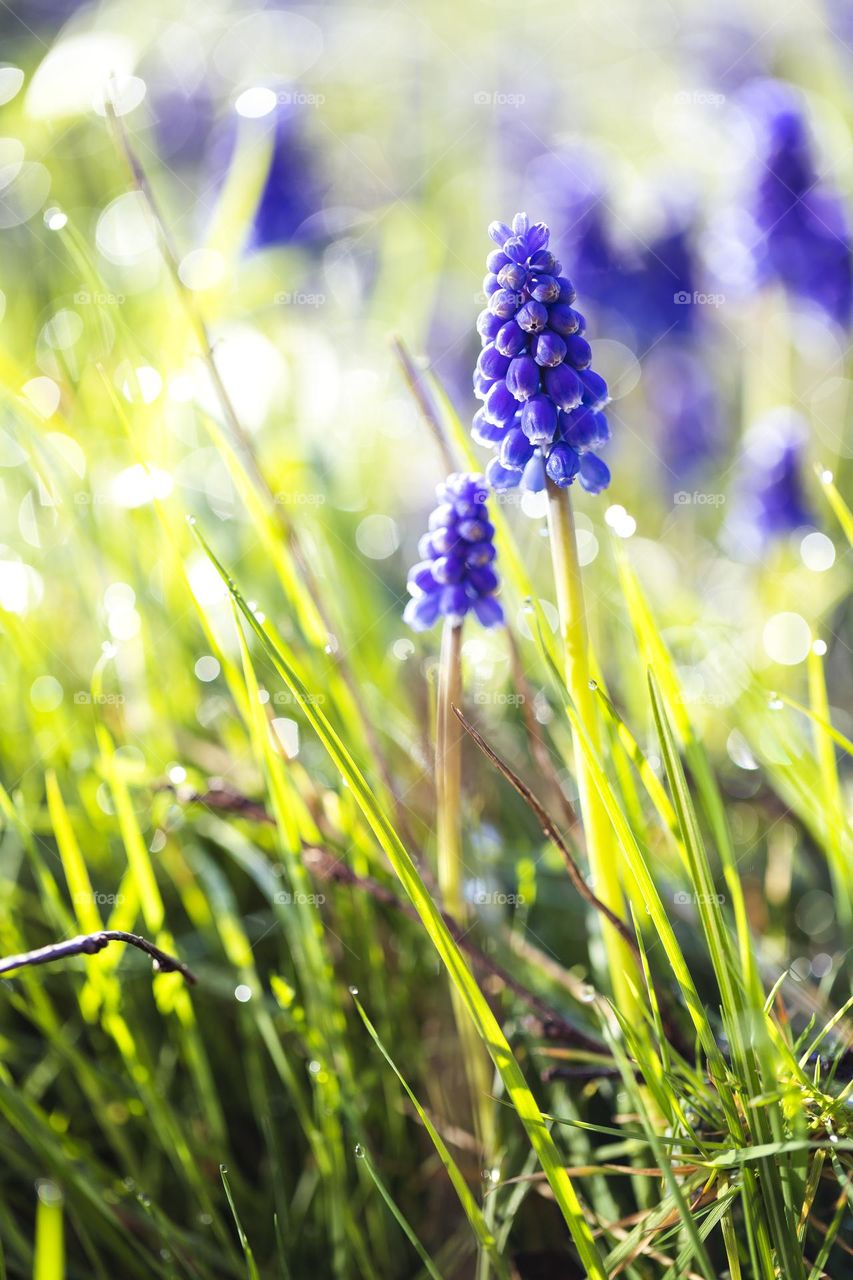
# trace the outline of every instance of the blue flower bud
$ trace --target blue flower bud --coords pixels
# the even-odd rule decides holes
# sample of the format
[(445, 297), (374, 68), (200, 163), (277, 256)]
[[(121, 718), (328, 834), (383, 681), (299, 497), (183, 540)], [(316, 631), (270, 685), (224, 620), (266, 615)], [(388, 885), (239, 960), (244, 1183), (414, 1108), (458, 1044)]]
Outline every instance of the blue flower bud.
[(486, 470), (486, 479), (491, 487), (497, 491), (502, 491), (515, 488), (520, 480), (520, 472), (502, 467), (497, 457), (493, 457), (488, 464)]
[(527, 354), (516, 357), (510, 362), (506, 377), (507, 387), (515, 398), (520, 401), (525, 401), (540, 390), (540, 369), (535, 359)]
[(548, 476), (558, 487), (567, 487), (571, 484), (581, 465), (581, 460), (575, 450), (565, 443), (556, 443), (549, 453), (545, 465), (545, 469)]
[(462, 519), (458, 526), (459, 535), (467, 543), (477, 543), (493, 539), (495, 528), (488, 520), (473, 518)]
[(488, 305), (492, 313), (504, 320), (514, 317), (518, 308), (518, 295), (510, 290), (499, 289), (489, 297)]
[(532, 345), (533, 355), (537, 364), (544, 367), (555, 367), (561, 364), (567, 354), (567, 346), (562, 337), (549, 329), (535, 337)]
[(499, 600), (493, 596), (482, 596), (473, 601), (473, 610), (482, 626), (488, 628), (503, 624), (505, 620), (502, 606)]
[[(514, 319), (503, 323), (493, 339), (499, 352), (511, 358), (520, 354), (527, 348), (528, 336)], [(498, 317), (490, 317), (497, 320), (500, 324)]]
[(540, 492), (546, 488), (546, 481), (545, 464), (541, 451), (537, 449), (526, 465), (521, 478), (521, 487), (531, 492)]
[(558, 277), (558, 282), (560, 286), (559, 303), (571, 306), (576, 298), (576, 292), (571, 281), (565, 277)]
[[(532, 253), (530, 259), (530, 266), (533, 271), (551, 276), (557, 276), (559, 268), (557, 261), (553, 254), (548, 250), (544, 248)], [(554, 297), (558, 295), (555, 292)]]
[(530, 333), (538, 333), (545, 329), (548, 322), (548, 309), (544, 304), (533, 300), (525, 302), (517, 312), (516, 319), (521, 328)]
[(467, 575), (467, 582), (480, 594), (484, 595), (496, 591), (499, 585), (498, 576), (490, 565), (470, 569)]
[(483, 291), (486, 296), (494, 294), (501, 286), (497, 275), (488, 272), (483, 279)]
[(512, 236), (512, 231), (510, 227), (499, 221), (493, 221), (489, 226), (488, 231), (488, 235), (497, 244), (502, 247), (506, 240)]
[(514, 215), (512, 224), (512, 228), (515, 235), (520, 237), (526, 235), (529, 227), (529, 222), (527, 214), (523, 212), (519, 212)]
[(424, 631), (433, 626), (439, 615), (441, 597), (439, 591), (412, 598), (407, 604), (403, 614), (403, 620), (412, 629), (416, 631)]
[(443, 527), (452, 527), (455, 523), (457, 518), (455, 510), (451, 504), (443, 501), (440, 506), (433, 511), (429, 519), (428, 527), (431, 532)]
[(584, 403), (595, 410), (603, 408), (610, 400), (607, 384), (601, 376), (590, 369), (586, 369), (580, 372), (579, 376), (584, 388)]
[(514, 236), (505, 242), (503, 249), (507, 256), (514, 262), (519, 263), (523, 263), (527, 256), (527, 252), (525, 240), (520, 237)]
[(480, 370), (475, 368), (473, 379), (473, 388), (475, 396), (479, 399), (484, 401), (491, 387), (495, 384), (495, 380), (486, 377)]
[(487, 393), (484, 405), (484, 415), (489, 421), (500, 424), (507, 424), (512, 420), (519, 408), (519, 403), (508, 389), (505, 381), (497, 381), (492, 385)]
[(505, 377), (510, 364), (509, 358), (501, 354), (494, 345), (489, 345), (482, 350), (477, 362), (477, 368), (487, 379), (496, 380)]
[(592, 355), (591, 348), (588, 342), (578, 334), (572, 334), (565, 339), (567, 350), (566, 359), (577, 369), (581, 370), (587, 368), (591, 362)]
[(581, 403), (584, 388), (580, 377), (566, 362), (555, 367), (546, 369), (543, 376), (546, 391), (560, 409), (565, 411), (572, 410)]
[(582, 406), (568, 413), (562, 413), (560, 420), (560, 429), (561, 439), (574, 449), (581, 452), (595, 445), (598, 437), (598, 430), (595, 413), (588, 406)]
[(488, 421), (485, 417), (483, 410), (479, 410), (474, 416), (472, 427), (472, 437), (477, 443), (486, 447), (500, 443), (508, 429), (507, 424), (496, 424)]
[(510, 261), (501, 249), (496, 249), (488, 255), (486, 264), (487, 270), (491, 273), (498, 274), (501, 270)]
[(517, 293), (527, 284), (528, 273), (525, 267), (519, 263), (509, 262), (501, 270), (497, 277), (500, 286)]
[(543, 393), (533, 397), (524, 404), (521, 416), (521, 426), (531, 443), (539, 445), (550, 444), (554, 437), (558, 421), (557, 410), (552, 400)]
[(409, 592), (413, 595), (427, 593), (435, 590), (438, 584), (432, 573), (432, 560), (417, 562), (410, 570), (407, 583)]
[(547, 274), (542, 274), (535, 277), (531, 291), (532, 298), (539, 302), (546, 303), (556, 302), (559, 296), (559, 286), (556, 279), (552, 276)]
[(527, 236), (528, 249), (531, 255), (531, 260), (535, 260), (540, 250), (546, 249), (550, 236), (550, 230), (544, 222), (537, 222), (530, 227)]
[(477, 330), (481, 338), (485, 342), (494, 341), (497, 335), (504, 326), (504, 322), (497, 316), (487, 309), (485, 309), (479, 313), (477, 321)]
[(535, 448), (528, 439), (523, 430), (513, 427), (507, 431), (500, 448), (499, 458), (502, 466), (507, 469), (522, 471), (533, 454)]
[(591, 494), (598, 494), (608, 487), (611, 478), (609, 468), (596, 454), (587, 451), (581, 459), (579, 480), (582, 487)]
[(579, 328), (579, 316), (572, 308), (565, 304), (558, 302), (549, 309), (549, 326), (559, 334), (566, 336), (577, 332)]

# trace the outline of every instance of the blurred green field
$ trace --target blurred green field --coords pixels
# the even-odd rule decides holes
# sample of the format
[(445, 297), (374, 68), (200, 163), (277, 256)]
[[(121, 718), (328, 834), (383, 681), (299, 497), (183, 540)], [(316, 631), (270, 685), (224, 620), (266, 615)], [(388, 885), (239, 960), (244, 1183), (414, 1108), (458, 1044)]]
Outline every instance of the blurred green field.
[[(195, 987), (122, 945), (0, 978), (0, 1277), (128, 1277), (576, 1277), (841, 1280), (853, 1254), (850, 983), (853, 853), (850, 824), (850, 327), (820, 306), (818, 262), (804, 291), (748, 272), (742, 215), (764, 170), (749, 86), (773, 76), (798, 92), (822, 191), (853, 218), (849, 20), (840, 5), (729, 9), (532, 4), (240, 6), (31, 4), (0, 11), (0, 825), (0, 958), (107, 928), (140, 934), (193, 969)], [(435, 734), (440, 634), (405, 628), (406, 575), (446, 470), (482, 470), (488, 455), (469, 438), (488, 223), (524, 208), (547, 221), (588, 320), (595, 367), (609, 382), (612, 487), (597, 497), (571, 486), (591, 638), (588, 711), (568, 697), (542, 495), (493, 495), (506, 629), (465, 624), (462, 707), (487, 744), (534, 791), (589, 881), (572, 732), (606, 814), (637, 965), (614, 983), (600, 922), (522, 797), (462, 729), (463, 920), (445, 922), (437, 908)], [(767, 439), (793, 441), (785, 485), (761, 489)], [(489, 1075), (473, 1108), (466, 1073), (474, 1058)]]

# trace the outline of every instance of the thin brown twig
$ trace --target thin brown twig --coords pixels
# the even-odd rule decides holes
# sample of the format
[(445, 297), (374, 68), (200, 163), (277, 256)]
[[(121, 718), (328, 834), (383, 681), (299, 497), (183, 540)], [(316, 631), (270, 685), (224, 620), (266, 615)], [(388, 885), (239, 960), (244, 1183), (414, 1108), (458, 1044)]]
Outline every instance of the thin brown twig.
[(192, 971), (179, 960), (165, 952), (142, 936), (119, 930), (103, 930), (91, 934), (78, 936), (23, 953), (6, 957), (0, 960), (0, 974), (30, 966), (36, 966), (77, 956), (97, 954), (114, 941), (122, 942), (142, 950), (153, 959), (155, 971), (165, 973), (178, 971), (191, 986), (198, 981)]
[(393, 335), (390, 340), (392, 348), (397, 358), (410, 391), (432, 436), (441, 454), (444, 467), (448, 473), (455, 471), (458, 465), (451, 445), (431, 398), (425, 387), (416, 363), (400, 335)]

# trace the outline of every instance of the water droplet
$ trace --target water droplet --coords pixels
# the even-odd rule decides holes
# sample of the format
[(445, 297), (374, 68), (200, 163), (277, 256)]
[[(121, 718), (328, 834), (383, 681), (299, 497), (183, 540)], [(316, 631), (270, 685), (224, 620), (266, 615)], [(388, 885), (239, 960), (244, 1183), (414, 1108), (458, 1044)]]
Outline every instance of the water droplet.
[(782, 700), (774, 691), (770, 696), (768, 702), (769, 708), (773, 710), (779, 710), (783, 708), (784, 704)]
[(500, 1170), (497, 1168), (486, 1168), (481, 1171), (481, 1177), (482, 1181), (492, 1184), (496, 1184), (500, 1178)]
[(358, 996), (359, 992), (358, 986), (350, 985), (348, 989), (350, 994), (353, 996)]
[(355, 1157), (362, 1160), (365, 1156), (365, 1150), (361, 1144), (356, 1144), (354, 1151)]
[(584, 1003), (591, 1003), (595, 1001), (596, 995), (594, 988), (590, 986), (584, 986), (578, 994), (578, 998)]
[(522, 603), (522, 608), (524, 612), (529, 613), (534, 613), (534, 608), (532, 600), (530, 597), (525, 597)]
[(196, 525), (197, 521), (195, 515), (187, 515), (187, 524), (192, 527)]
[(589, 689), (592, 691), (596, 691), (598, 688), (597, 680), (591, 679), (588, 682)]

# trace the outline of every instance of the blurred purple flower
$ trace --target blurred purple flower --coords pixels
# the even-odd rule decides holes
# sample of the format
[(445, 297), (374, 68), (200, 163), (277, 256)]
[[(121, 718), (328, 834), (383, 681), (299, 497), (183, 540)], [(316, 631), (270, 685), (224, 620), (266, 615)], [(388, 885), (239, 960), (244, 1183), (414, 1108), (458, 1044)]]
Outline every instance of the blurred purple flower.
[(644, 365), (647, 398), (652, 410), (658, 433), (657, 447), (669, 477), (677, 482), (691, 480), (701, 473), (704, 466), (720, 452), (721, 423), (716, 393), (706, 362), (689, 343), (665, 343), (651, 353)]
[(799, 528), (813, 523), (813, 516), (807, 501), (803, 480), (803, 464), (808, 435), (806, 424), (792, 410), (781, 408), (769, 414), (752, 428), (745, 437), (734, 507), (724, 531), (724, 540), (733, 554), (742, 559), (755, 559), (774, 541)]
[(759, 152), (761, 168), (753, 193), (752, 214), (758, 234), (752, 250), (759, 283), (778, 281), (797, 297), (813, 301), (841, 327), (849, 326), (853, 293), (850, 227), (841, 197), (820, 179), (803, 100), (793, 87), (778, 81), (764, 80), (750, 87), (745, 99), (762, 133)]

